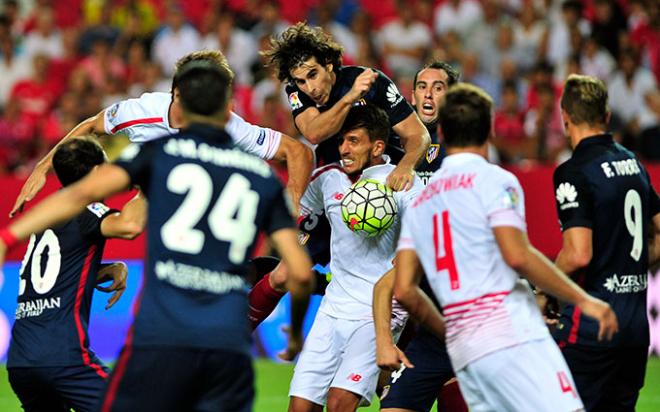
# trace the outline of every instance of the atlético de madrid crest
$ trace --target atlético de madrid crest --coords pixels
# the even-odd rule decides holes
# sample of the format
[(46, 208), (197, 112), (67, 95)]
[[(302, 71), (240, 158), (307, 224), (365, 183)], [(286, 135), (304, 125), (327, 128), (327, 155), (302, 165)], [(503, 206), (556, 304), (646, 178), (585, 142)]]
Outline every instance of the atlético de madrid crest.
[(437, 157), (440, 152), (440, 144), (430, 144), (426, 155), (426, 159), (428, 163), (432, 163)]

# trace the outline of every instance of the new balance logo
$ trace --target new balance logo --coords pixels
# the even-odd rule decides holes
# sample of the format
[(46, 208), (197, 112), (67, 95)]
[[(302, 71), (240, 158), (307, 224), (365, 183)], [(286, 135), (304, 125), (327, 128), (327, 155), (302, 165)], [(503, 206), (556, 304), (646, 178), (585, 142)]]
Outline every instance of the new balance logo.
[(579, 207), (579, 203), (575, 201), (578, 194), (575, 187), (571, 183), (565, 182), (559, 185), (556, 191), (556, 198), (560, 205), (560, 210), (564, 210), (570, 208), (574, 208)]
[(348, 377), (347, 379), (352, 381), (355, 382), (360, 382), (360, 381), (362, 378), (363, 377), (359, 374), (351, 373)]

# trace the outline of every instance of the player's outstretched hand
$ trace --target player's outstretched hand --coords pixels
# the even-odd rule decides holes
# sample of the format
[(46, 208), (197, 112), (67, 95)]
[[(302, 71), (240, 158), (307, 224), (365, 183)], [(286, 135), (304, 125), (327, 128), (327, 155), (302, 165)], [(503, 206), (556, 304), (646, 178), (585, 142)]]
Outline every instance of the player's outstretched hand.
[(352, 87), (348, 94), (348, 96), (352, 102), (356, 102), (360, 99), (367, 93), (378, 77), (378, 73), (371, 69), (366, 69), (359, 75), (355, 79)]
[(616, 315), (610, 306), (605, 302), (593, 297), (588, 296), (588, 298), (581, 302), (578, 306), (584, 315), (588, 316), (597, 320), (599, 324), (598, 340), (601, 341), (604, 339), (611, 340), (614, 334), (618, 332), (618, 323)]
[(284, 361), (291, 362), (302, 351), (303, 345), (303, 339), (302, 335), (295, 335), (291, 334), (289, 327), (284, 327), (283, 330), (288, 336), (288, 341), (287, 348), (283, 351), (278, 354), (278, 358)]
[(415, 173), (413, 169), (409, 167), (399, 164), (387, 177), (386, 183), (392, 190), (397, 191), (409, 190), (413, 185)]
[(377, 365), (382, 369), (386, 371), (396, 371), (400, 369), (402, 364), (407, 368), (414, 368), (414, 366), (405, 355), (397, 346), (392, 344), (393, 345), (378, 346), (377, 353)]
[[(112, 307), (120, 298), (126, 289), (127, 285), (127, 276), (128, 272), (126, 264), (122, 262), (115, 262), (100, 269), (97, 275), (97, 284), (96, 289), (103, 292), (109, 293), (113, 293), (110, 298), (109, 298), (105, 307), (106, 310)], [(112, 283), (106, 287), (101, 286), (100, 283), (112, 280)]]
[(12, 209), (9, 214), (10, 219), (17, 213), (22, 211), (25, 203), (32, 200), (41, 190), (45, 186), (47, 173), (42, 170), (38, 165), (30, 175), (24, 184), (18, 196)]

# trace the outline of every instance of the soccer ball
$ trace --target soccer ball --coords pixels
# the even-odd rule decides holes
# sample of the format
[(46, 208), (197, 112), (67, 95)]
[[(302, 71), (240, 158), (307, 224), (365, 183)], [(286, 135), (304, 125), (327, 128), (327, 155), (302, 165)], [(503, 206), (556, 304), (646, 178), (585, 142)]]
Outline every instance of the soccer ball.
[(377, 180), (368, 179), (364, 179), (353, 184), (342, 200), (341, 207), (342, 217), (344, 222), (350, 230), (360, 235), (367, 237), (374, 237), (380, 235), (392, 225), (397, 211), (397, 205), (393, 196), (392, 190)]

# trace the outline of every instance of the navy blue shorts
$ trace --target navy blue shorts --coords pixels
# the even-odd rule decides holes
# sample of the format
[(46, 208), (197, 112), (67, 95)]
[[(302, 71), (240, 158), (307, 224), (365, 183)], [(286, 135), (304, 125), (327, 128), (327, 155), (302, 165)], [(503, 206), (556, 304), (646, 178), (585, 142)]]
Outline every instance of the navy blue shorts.
[(112, 374), (103, 401), (101, 411), (177, 412), (182, 411), (209, 412), (214, 411), (251, 412), (254, 394), (254, 375), (251, 358), (247, 355), (228, 351), (173, 347), (124, 347)]
[(101, 372), (88, 366), (81, 366), (51, 367), (20, 367), (8, 368), (8, 376), (11, 387), (16, 394), (26, 412), (68, 412), (72, 408), (78, 412), (86, 412), (95, 410), (100, 400), (107, 383), (106, 377), (110, 373), (104, 365)]
[(409, 343), (405, 351), (406, 356), (415, 367), (404, 370), (400, 376), (391, 378), (388, 384), (383, 390), (380, 405), (381, 409), (386, 408), (399, 408), (420, 411), (429, 411), (446, 382), (455, 376), (446, 349), (445, 344), (425, 329), (420, 327), (418, 332)]
[(569, 345), (562, 348), (562, 352), (571, 371), (579, 394), (587, 411), (634, 411), (639, 393), (644, 383), (648, 353), (648, 347), (634, 348), (609, 348), (581, 345)]

